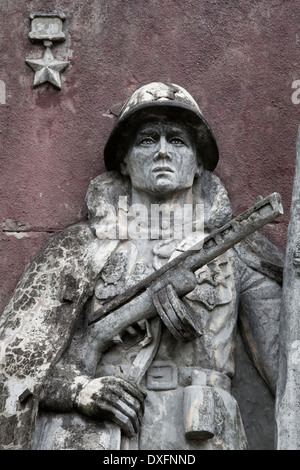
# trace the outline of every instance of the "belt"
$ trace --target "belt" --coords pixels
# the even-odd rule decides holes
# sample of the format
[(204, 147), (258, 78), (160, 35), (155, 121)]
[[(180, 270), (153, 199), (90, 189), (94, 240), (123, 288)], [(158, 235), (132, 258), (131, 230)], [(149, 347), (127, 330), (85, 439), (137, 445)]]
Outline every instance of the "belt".
[(191, 367), (182, 366), (178, 366), (171, 361), (154, 361), (148, 370), (146, 378), (146, 387), (150, 390), (169, 390), (178, 388), (180, 386), (184, 387), (192, 385), (192, 377), (194, 370), (197, 374), (197, 384), (211, 387), (220, 388), (230, 393), (231, 391), (231, 379), (226, 375), (220, 372), (213, 370), (190, 366)]
[[(205, 369), (200, 367), (186, 366), (178, 366), (173, 361), (164, 361), (153, 361), (146, 374), (145, 386), (149, 390), (169, 390), (176, 389), (179, 387), (186, 387), (192, 385), (192, 378), (194, 370), (197, 374), (197, 384), (211, 387), (220, 388), (230, 393), (231, 391), (231, 379), (223, 373), (210, 369)], [(120, 370), (126, 374), (130, 369), (130, 365), (122, 364), (118, 366), (113, 365), (106, 365), (99, 370), (99, 376), (112, 375), (121, 375)]]

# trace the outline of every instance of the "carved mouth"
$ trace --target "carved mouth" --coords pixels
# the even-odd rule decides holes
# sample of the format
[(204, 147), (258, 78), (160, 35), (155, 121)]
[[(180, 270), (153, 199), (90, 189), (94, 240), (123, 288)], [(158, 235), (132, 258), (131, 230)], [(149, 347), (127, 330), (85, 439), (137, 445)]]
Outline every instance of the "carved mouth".
[(153, 170), (154, 173), (158, 173), (156, 172), (162, 173), (162, 172), (166, 173), (166, 172), (170, 173), (174, 173), (174, 171), (171, 167), (161, 166), (159, 167), (155, 167)]

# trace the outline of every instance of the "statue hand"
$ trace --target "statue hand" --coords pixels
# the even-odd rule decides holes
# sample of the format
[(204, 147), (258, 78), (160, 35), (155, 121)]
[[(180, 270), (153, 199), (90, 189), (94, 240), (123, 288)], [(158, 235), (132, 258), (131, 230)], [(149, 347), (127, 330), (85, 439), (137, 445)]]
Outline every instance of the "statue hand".
[(153, 294), (153, 301), (159, 315), (173, 336), (180, 342), (185, 342), (193, 340), (194, 338), (203, 335), (199, 323), (198, 325), (197, 317), (193, 311), (187, 303), (180, 299), (172, 284), (169, 284)]
[(95, 418), (108, 419), (113, 421), (120, 426), (122, 430), (128, 437), (132, 437), (138, 430), (141, 423), (141, 419), (144, 409), (144, 401), (146, 394), (142, 388), (135, 384), (120, 377), (110, 376), (94, 379), (85, 384), (75, 399), (75, 405), (77, 409), (86, 415)]

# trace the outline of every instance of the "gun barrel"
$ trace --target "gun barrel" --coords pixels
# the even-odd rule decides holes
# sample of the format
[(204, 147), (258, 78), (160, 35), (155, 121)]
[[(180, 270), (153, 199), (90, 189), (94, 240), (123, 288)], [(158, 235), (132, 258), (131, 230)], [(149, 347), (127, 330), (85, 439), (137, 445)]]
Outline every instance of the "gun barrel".
[(272, 221), (279, 216), (283, 214), (283, 210), (281, 202), (281, 196), (277, 193), (273, 193), (265, 198), (261, 198), (250, 208), (230, 221), (205, 239), (201, 250), (197, 249), (197, 246), (192, 247), (190, 251), (198, 251), (192, 256), (187, 256), (185, 265), (194, 271), (206, 264), (232, 247), (254, 232)]
[(193, 288), (190, 279), (182, 286), (182, 276), (177, 276), (181, 269), (187, 272), (194, 272), (225, 252), (243, 239), (264, 226), (276, 218), (283, 213), (280, 194), (273, 193), (265, 198), (261, 198), (250, 208), (230, 221), (208, 236), (201, 242), (195, 245), (181, 254), (139, 283), (134, 287), (105, 304), (91, 315), (88, 324), (92, 324), (100, 320), (111, 312), (117, 309), (144, 292), (154, 284), (158, 290), (170, 284), (170, 278), (174, 287), (180, 296), (184, 296)]

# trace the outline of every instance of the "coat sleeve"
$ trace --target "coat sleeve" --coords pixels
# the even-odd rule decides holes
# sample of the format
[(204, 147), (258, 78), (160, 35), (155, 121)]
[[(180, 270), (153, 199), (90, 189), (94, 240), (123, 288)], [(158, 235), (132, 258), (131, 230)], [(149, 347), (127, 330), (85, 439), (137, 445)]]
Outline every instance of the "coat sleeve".
[(87, 224), (78, 224), (67, 229), (54, 236), (27, 269), (17, 286), (9, 303), (0, 318), (0, 440), (2, 449), (30, 449), (31, 436), (36, 416), (41, 388), (44, 380), (53, 364), (57, 361), (70, 342), (77, 318), (89, 293), (89, 283), (88, 274), (82, 267), (87, 256), (87, 247), (92, 239), (92, 234)]
[(261, 376), (269, 387), (273, 395), (275, 395), (277, 378), (279, 339), (279, 323), (281, 304), (283, 256), (279, 250), (261, 235), (259, 234), (243, 243), (238, 245), (235, 250), (238, 256), (238, 270), (240, 274), (240, 290), (239, 323), (246, 348)]

